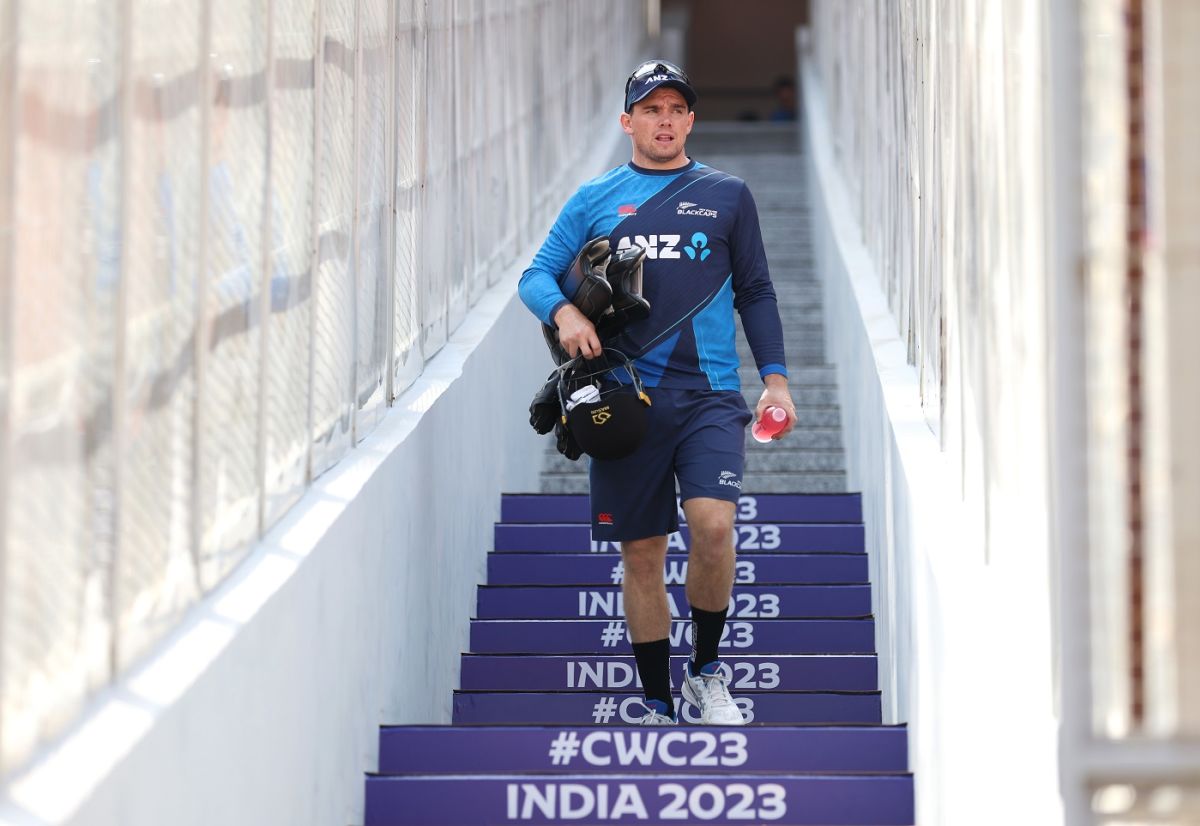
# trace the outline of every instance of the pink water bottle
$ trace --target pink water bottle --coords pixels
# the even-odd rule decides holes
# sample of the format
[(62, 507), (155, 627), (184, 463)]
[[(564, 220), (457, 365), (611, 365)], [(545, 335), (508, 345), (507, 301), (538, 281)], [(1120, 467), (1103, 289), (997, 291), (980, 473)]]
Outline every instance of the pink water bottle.
[(788, 419), (786, 411), (780, 407), (771, 405), (764, 410), (761, 418), (752, 425), (751, 433), (754, 439), (761, 443), (767, 443), (786, 426)]

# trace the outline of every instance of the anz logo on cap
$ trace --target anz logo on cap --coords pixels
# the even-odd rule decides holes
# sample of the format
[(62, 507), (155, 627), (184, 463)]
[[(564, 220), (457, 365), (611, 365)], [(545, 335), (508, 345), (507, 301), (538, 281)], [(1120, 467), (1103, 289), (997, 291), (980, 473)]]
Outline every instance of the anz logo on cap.
[(643, 83), (651, 83), (661, 81), (671, 80), (673, 76), (666, 74), (658, 74), (650, 76), (643, 81)]

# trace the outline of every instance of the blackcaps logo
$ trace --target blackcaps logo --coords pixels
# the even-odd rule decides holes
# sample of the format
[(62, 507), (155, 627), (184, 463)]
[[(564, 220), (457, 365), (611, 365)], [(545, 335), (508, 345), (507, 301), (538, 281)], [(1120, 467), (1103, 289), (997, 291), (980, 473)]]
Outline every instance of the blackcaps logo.
[(704, 261), (711, 253), (711, 249), (707, 249), (708, 241), (707, 235), (701, 232), (695, 232), (691, 238), (691, 245), (685, 246), (684, 251), (690, 259), (696, 260), (698, 255), (700, 261)]
[(612, 415), (608, 406), (606, 406), (592, 411), (591, 416), (593, 422), (598, 426), (605, 424), (610, 419)]
[(727, 470), (722, 470), (718, 480), (718, 485), (729, 486), (741, 490), (742, 483), (734, 472)]
[(714, 218), (718, 217), (718, 211), (712, 209), (700, 207), (694, 202), (680, 201), (677, 207), (677, 215), (687, 215)]

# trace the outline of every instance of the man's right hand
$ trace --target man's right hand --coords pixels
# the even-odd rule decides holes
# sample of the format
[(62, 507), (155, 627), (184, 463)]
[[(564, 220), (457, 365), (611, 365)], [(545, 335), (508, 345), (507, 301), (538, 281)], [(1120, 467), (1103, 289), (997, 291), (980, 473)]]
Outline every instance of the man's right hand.
[(600, 354), (602, 349), (594, 326), (582, 312), (572, 304), (565, 304), (555, 314), (553, 319), (558, 330), (559, 342), (570, 357), (574, 358), (581, 353), (587, 359), (594, 358)]

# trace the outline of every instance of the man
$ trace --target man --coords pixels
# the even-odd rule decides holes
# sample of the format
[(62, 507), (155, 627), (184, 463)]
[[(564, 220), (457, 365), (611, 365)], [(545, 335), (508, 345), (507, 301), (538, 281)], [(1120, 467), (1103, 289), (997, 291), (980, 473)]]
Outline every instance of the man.
[(794, 82), (788, 76), (779, 76), (773, 86), (775, 98), (775, 107), (768, 117), (771, 122), (788, 122), (797, 120), (797, 111), (796, 90)]
[(756, 415), (772, 404), (784, 408), (789, 419), (779, 439), (794, 426), (795, 410), (788, 388), (781, 323), (764, 253), (755, 203), (742, 180), (690, 160), (683, 149), (694, 122), (696, 95), (685, 72), (664, 60), (639, 65), (627, 81), (621, 126), (632, 142), (632, 161), (585, 184), (570, 198), (520, 283), (520, 296), (535, 315), (557, 329), (560, 343), (571, 356), (599, 357), (603, 347), (591, 322), (565, 298), (557, 283), (587, 240), (606, 234), (615, 250), (637, 244), (647, 248), (641, 292), (651, 306), (649, 319), (631, 323), (604, 344), (636, 359), (637, 369), (651, 394), (647, 435), (633, 454), (620, 460), (592, 460), (590, 474), (593, 538), (620, 541), (624, 567), (624, 605), (647, 710), (643, 725), (674, 724), (677, 716), (671, 694), (669, 629), (671, 620), (663, 576), (668, 534), (677, 530), (676, 478), (691, 536), (686, 591), (692, 618), (692, 654), (683, 669), (681, 691), (708, 724), (741, 725), (745, 720), (729, 694), (717, 655), (730, 599), (734, 573), (733, 525), (744, 465), (744, 428), (752, 419), (740, 391), (733, 310), (738, 309), (764, 386)]

